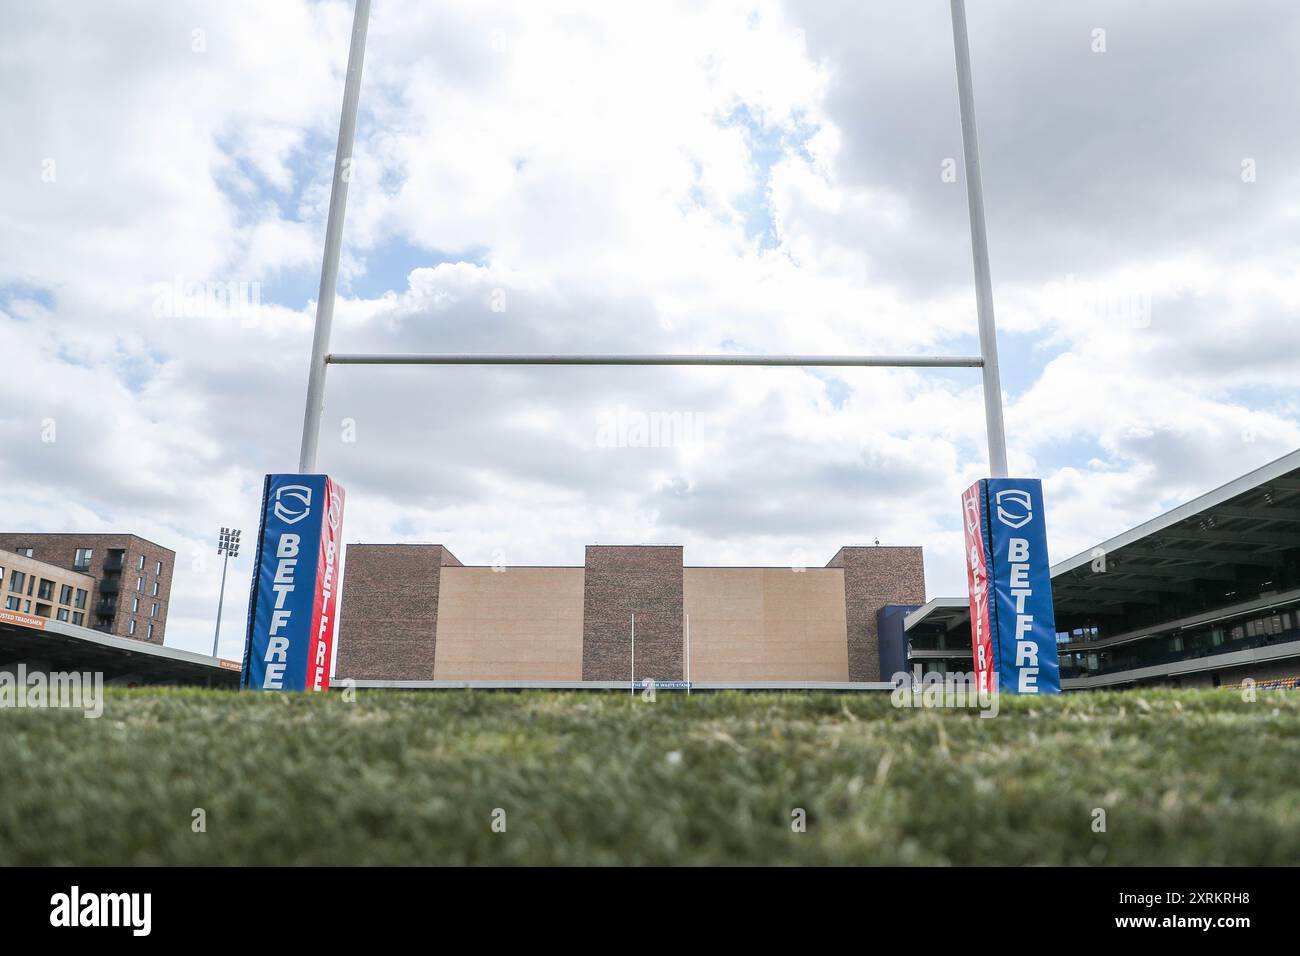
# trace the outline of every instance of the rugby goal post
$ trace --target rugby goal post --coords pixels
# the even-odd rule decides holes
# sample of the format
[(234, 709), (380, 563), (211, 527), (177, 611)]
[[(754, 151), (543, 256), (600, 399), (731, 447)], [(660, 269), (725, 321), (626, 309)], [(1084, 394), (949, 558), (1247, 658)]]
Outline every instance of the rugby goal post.
[(995, 324), (964, 0), (950, 0), (974, 271), (980, 351), (978, 356), (802, 355), (704, 354), (527, 354), (513, 353), (331, 354), (330, 339), (371, 0), (356, 0), (329, 208), (320, 285), (315, 320), (298, 472), (315, 473), (327, 369), (331, 365), (402, 365), (689, 366), (964, 368), (981, 368), (990, 473), (995, 478), (1008, 476)]

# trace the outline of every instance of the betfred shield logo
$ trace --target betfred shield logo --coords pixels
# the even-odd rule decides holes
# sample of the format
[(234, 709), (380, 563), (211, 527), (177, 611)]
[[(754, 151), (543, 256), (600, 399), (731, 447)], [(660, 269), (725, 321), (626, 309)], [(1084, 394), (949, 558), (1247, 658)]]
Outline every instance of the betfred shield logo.
[(311, 488), (303, 485), (282, 485), (275, 490), (274, 495), (273, 510), (275, 517), (287, 524), (292, 524), (301, 520), (310, 513), (311, 503)]
[(1033, 510), (1031, 496), (1027, 490), (1019, 489), (1006, 489), (997, 492), (995, 496), (996, 513), (1002, 523), (1014, 529), (1018, 529), (1023, 527), (1033, 520)]

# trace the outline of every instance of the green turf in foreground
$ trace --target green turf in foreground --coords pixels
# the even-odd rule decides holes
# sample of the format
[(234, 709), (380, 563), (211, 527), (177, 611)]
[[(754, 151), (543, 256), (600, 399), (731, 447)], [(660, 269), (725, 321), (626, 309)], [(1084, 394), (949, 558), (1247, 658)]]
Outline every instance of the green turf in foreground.
[[(981, 720), (974, 712), (894, 710), (888, 696), (809, 693), (660, 693), (654, 704), (621, 693), (361, 692), (356, 698), (185, 690), (109, 691), (103, 718), (90, 721), (73, 712), (0, 710), (0, 864), (670, 864), (693, 863), (968, 864), (1291, 864), (1300, 861), (1300, 694), (1262, 691), (1254, 704), (1229, 691), (1163, 691), (1066, 695), (1051, 700), (1003, 700), (999, 717)], [(807, 833), (791, 832), (791, 810), (807, 810)], [(506, 809), (507, 833), (491, 832), (493, 809)], [(191, 832), (192, 810), (206, 810), (207, 833)], [(1107, 833), (1091, 829), (1097, 807), (1107, 810)]]

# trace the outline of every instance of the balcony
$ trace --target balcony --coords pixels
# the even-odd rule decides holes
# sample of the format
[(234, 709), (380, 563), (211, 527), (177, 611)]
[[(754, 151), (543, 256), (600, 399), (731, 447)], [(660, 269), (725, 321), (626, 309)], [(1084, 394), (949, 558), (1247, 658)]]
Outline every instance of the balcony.
[(1066, 675), (1064, 659), (1062, 671), (1063, 676), (1097, 676), (1206, 658), (1274, 645), (1300, 642), (1300, 629), (1292, 628), (1278, 633), (1225, 641), (1217, 646), (1203, 643), (1194, 643), (1178, 651), (1156, 650), (1162, 640), (1152, 640), (1149, 645), (1123, 645), (1115, 650), (1102, 650), (1098, 655), (1096, 666), (1089, 668), (1071, 661), (1072, 674)]
[(124, 553), (120, 552), (115, 552), (106, 556), (103, 567), (104, 572), (120, 571), (124, 568), (125, 557)]

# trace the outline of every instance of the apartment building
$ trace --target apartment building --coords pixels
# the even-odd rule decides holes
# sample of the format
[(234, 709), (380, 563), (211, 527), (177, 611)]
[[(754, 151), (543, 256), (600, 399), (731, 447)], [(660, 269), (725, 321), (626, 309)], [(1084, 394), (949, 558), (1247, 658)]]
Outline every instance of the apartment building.
[(46, 618), (82, 626), (89, 626), (95, 581), (90, 575), (57, 567), (34, 559), (26, 555), (0, 550), (0, 598), (3, 610), (14, 614)]
[[(69, 623), (78, 623), (71, 614), (84, 614), (82, 625), (117, 636), (160, 645), (164, 642), (168, 606), (175, 562), (175, 552), (133, 534), (61, 533), (24, 533), (0, 532), (0, 554), (7, 552), (18, 558), (44, 565), (47, 571), (37, 577), (58, 584), (73, 584), (73, 595), (89, 581), (91, 585), (86, 608), (69, 607)], [(77, 578), (62, 581), (56, 580), (56, 572), (72, 572)], [(3, 597), (18, 597), (21, 603), (30, 598), (5, 591)], [(41, 601), (57, 615), (60, 604)]]

